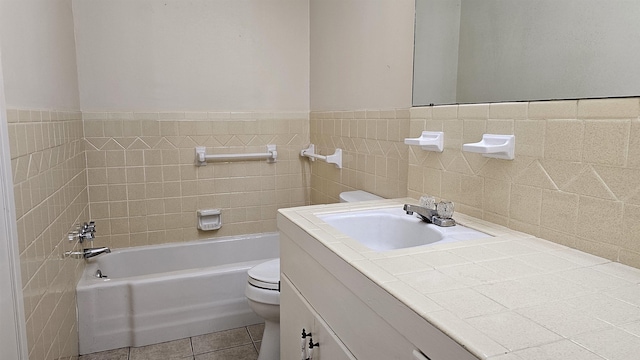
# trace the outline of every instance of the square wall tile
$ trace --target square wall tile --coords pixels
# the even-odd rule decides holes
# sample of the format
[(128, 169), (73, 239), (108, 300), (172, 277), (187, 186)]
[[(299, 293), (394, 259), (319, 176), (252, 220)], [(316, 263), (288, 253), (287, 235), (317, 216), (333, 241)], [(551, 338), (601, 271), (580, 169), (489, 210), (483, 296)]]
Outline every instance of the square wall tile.
[(584, 129), (583, 162), (611, 165), (614, 166), (623, 166), (626, 161), (626, 152), (628, 145), (630, 129), (630, 120), (586, 120)]
[(618, 119), (627, 118), (637, 118), (640, 114), (640, 103), (638, 98), (622, 98), (618, 99), (587, 99), (578, 101), (578, 118)]
[(559, 191), (547, 190), (543, 190), (542, 194), (541, 215), (541, 226), (560, 232), (571, 234), (575, 234), (578, 214), (578, 210), (579, 196), (576, 194), (566, 193)]
[(542, 198), (542, 189), (522, 185), (512, 184), (510, 196), (509, 216), (513, 219), (529, 224), (539, 225), (540, 223)]
[(583, 121), (573, 120), (548, 120), (546, 124), (544, 156), (546, 159), (550, 159), (572, 161), (582, 161), (583, 140), (584, 126)]
[(571, 101), (548, 101), (530, 102), (528, 110), (528, 119), (577, 119), (577, 111), (578, 101), (573, 100)]
[[(597, 242), (603, 242), (609, 244), (620, 244), (623, 232), (623, 202), (612, 201), (589, 197), (581, 196), (579, 200), (577, 224), (577, 235), (585, 239)], [(608, 225), (603, 227), (601, 221), (594, 221), (594, 219), (600, 219), (603, 217), (607, 218)]]

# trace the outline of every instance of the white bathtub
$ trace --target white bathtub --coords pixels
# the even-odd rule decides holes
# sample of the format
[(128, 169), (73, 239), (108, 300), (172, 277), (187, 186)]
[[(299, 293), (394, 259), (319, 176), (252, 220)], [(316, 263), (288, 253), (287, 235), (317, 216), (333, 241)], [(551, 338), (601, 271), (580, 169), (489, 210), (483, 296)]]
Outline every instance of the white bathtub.
[[(136, 347), (258, 323), (262, 321), (249, 307), (244, 294), (248, 269), (261, 262), (279, 256), (279, 242), (277, 232), (182, 243), (140, 247), (118, 250), (90, 259), (77, 288), (79, 347), (80, 354), (131, 346)], [(108, 277), (100, 279), (95, 276), (98, 269)]]

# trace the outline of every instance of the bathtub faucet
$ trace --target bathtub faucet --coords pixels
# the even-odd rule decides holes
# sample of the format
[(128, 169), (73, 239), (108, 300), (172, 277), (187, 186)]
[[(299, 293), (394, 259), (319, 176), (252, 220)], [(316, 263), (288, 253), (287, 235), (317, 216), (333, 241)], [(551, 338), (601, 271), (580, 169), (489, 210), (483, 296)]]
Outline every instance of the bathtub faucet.
[(86, 259), (94, 257), (104, 253), (109, 253), (112, 251), (107, 247), (101, 247), (97, 248), (87, 248), (82, 250), (84, 251), (71, 251), (65, 252), (65, 257), (71, 257), (79, 259), (82, 258)]
[(83, 257), (86, 259), (105, 253), (109, 253), (112, 251), (107, 247), (100, 247), (98, 248), (88, 248), (83, 250)]

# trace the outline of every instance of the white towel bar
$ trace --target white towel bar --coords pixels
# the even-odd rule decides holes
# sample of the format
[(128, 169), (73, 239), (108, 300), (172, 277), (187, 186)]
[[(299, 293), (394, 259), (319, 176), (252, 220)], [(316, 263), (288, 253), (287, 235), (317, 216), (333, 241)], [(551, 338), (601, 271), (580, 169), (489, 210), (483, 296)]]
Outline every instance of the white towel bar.
[(325, 161), (328, 163), (332, 163), (336, 165), (340, 170), (342, 167), (342, 149), (338, 148), (337, 147), (333, 155), (328, 155), (326, 156), (315, 154), (315, 144), (310, 144), (308, 148), (301, 151), (300, 156), (307, 157), (314, 161), (317, 159)]
[(267, 153), (255, 153), (233, 154), (224, 154), (206, 155), (206, 147), (196, 147), (195, 152), (196, 153), (195, 162), (195, 166), (205, 166), (208, 161), (215, 161), (222, 162), (256, 160), (267, 160), (267, 162), (272, 163), (276, 161), (277, 157), (276, 145), (267, 145)]

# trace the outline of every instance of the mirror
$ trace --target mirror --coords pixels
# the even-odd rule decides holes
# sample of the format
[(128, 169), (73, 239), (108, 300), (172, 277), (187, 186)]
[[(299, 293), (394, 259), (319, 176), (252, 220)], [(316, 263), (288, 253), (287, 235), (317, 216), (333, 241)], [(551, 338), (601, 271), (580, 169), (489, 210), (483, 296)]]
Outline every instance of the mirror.
[(436, 104), (475, 103), (529, 100), (567, 99), (636, 96), (640, 93), (640, 0), (416, 0), (413, 106)]

